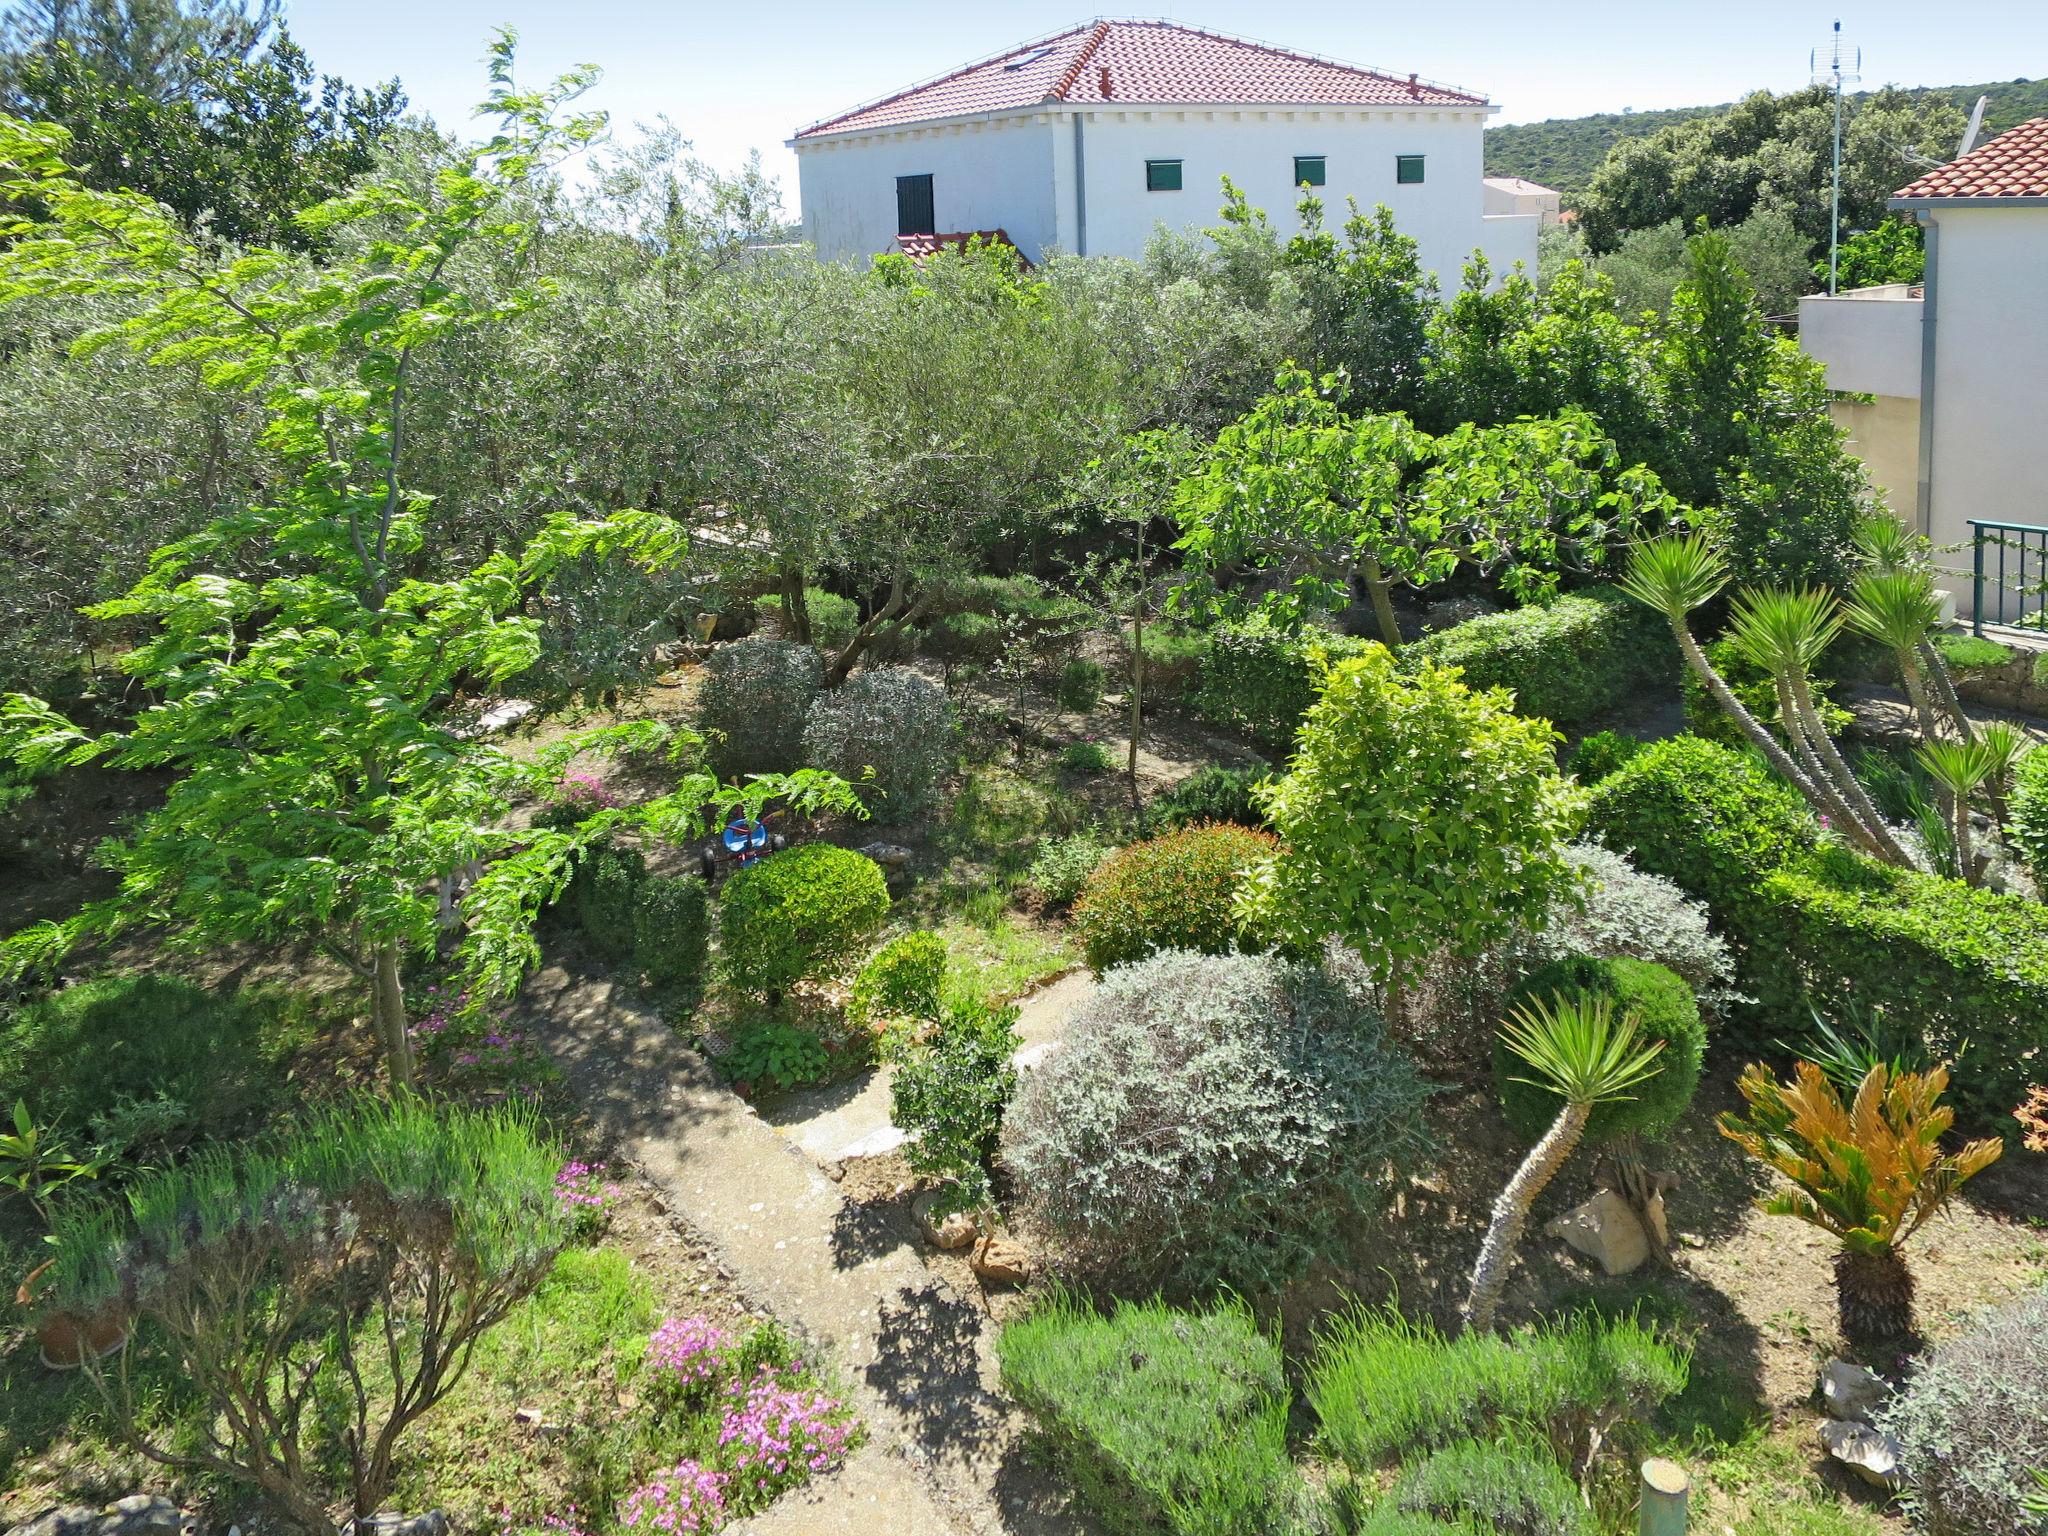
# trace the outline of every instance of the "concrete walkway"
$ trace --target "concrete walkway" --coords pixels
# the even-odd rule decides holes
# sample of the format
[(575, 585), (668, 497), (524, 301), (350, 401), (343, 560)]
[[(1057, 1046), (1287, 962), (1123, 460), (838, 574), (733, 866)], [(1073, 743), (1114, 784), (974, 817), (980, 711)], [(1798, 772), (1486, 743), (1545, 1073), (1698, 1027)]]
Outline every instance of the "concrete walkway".
[(553, 965), (530, 980), (521, 1002), (526, 1024), (550, 1050), (597, 1125), (662, 1193), (671, 1212), (701, 1233), (740, 1288), (806, 1339), (846, 1384), (871, 1438), (843, 1469), (733, 1530), (752, 1536), (775, 1534), (1058, 1536), (1084, 1531), (1052, 1481), (1023, 1458), (1020, 1418), (997, 1391), (986, 1309), (933, 1276), (910, 1246), (847, 1200), (794, 1141), (778, 1134), (717, 1080), (708, 1064), (661, 1020), (606, 977), (572, 975)]

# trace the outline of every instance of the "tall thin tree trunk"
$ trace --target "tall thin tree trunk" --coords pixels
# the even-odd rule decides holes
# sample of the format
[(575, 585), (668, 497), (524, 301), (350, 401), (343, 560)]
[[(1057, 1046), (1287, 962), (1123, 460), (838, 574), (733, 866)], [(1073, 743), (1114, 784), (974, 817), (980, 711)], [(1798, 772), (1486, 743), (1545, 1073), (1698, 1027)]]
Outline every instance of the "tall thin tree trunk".
[(1709, 689), (1711, 696), (1771, 765), (1813, 804), (1819, 799), (1816, 788), (1806, 772), (1792, 758), (1771, 732), (1758, 721), (1733, 693), (1714, 667), (1688, 629), (1682, 616), (1667, 615), (1675, 638), (1686, 662)]
[(1130, 692), (1129, 740), (1127, 758), (1127, 776), (1131, 806), (1135, 816), (1142, 811), (1138, 777), (1139, 742), (1142, 729), (1142, 707), (1144, 676), (1143, 640), (1144, 636), (1143, 611), (1144, 605), (1142, 580), (1134, 601), (1132, 620), (1132, 648)]
[(415, 1085), (414, 1060), (399, 969), (399, 952), (395, 945), (385, 944), (377, 947), (372, 960), (373, 1018), (394, 1088), (403, 1092), (411, 1092)]
[(1486, 1236), (1474, 1268), (1464, 1318), (1467, 1329), (1491, 1330), (1510, 1264), (1524, 1231), (1533, 1202), (1552, 1179), (1581, 1139), (1593, 1106), (1588, 1103), (1566, 1103), (1547, 1132), (1529, 1152), (1496, 1201)]
[(1364, 563), (1364, 579), (1383, 642), (1389, 650), (1398, 651), (1402, 643), (1398, 623), (1390, 598), (1391, 585), (1385, 576), (1377, 558), (1368, 556)]
[(1795, 675), (1791, 680), (1794, 704), (1818, 755), (1839, 793), (1865, 827), (1882, 860), (1899, 868), (1912, 868), (1912, 861), (1892, 835), (1888, 825), (1840, 753), (1819, 716), (1808, 681), (1802, 676)]
[(1962, 705), (1945, 662), (1929, 640), (1923, 637), (1916, 648), (1933, 686), (1933, 690), (1959, 739), (1967, 743), (1976, 740), (1975, 731)]
[(811, 644), (813, 639), (803, 571), (801, 565), (789, 564), (783, 567), (781, 578), (781, 598), (788, 638), (802, 644)]

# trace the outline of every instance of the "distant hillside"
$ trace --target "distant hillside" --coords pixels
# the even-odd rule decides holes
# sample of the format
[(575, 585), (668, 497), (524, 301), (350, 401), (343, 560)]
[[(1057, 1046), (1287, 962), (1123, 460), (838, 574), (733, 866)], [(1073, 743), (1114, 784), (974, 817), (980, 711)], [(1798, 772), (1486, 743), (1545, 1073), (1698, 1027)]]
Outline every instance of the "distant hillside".
[[(1562, 191), (1566, 206), (1571, 206), (1611, 147), (1625, 139), (1644, 137), (1664, 127), (1724, 110), (1726, 105), (1606, 114), (1489, 128), (1485, 140), (1487, 174), (1521, 176)], [(2048, 80), (2019, 79), (2007, 82), (1912, 89), (1911, 96), (1947, 96), (1967, 112), (1981, 94), (1990, 98), (1985, 119), (1986, 134), (1999, 132), (2035, 117), (2048, 115)]]

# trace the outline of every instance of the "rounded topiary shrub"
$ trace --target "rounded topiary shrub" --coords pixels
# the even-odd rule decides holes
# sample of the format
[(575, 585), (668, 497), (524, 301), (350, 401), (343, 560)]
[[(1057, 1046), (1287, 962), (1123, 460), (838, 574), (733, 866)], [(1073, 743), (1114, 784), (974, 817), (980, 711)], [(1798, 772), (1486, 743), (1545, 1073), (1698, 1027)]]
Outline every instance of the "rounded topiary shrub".
[(949, 959), (946, 941), (934, 932), (914, 932), (894, 938), (874, 953), (855, 976), (846, 1005), (847, 1020), (858, 1028), (877, 1029), (900, 1020), (921, 1021), (936, 1019), (940, 1014), (941, 996)]
[(798, 982), (828, 974), (850, 959), (887, 914), (890, 902), (880, 866), (863, 855), (831, 844), (813, 843), (770, 856), (731, 875), (720, 892), (719, 915), (722, 972), (736, 985), (753, 992), (777, 995)]
[(898, 821), (928, 806), (955, 753), (955, 718), (943, 688), (907, 668), (880, 668), (863, 672), (836, 691), (819, 696), (811, 706), (803, 735), (805, 759), (811, 766), (835, 772), (848, 781), (875, 815)]
[(791, 770), (802, 761), (805, 724), (809, 708), (823, 686), (823, 662), (814, 648), (787, 640), (753, 637), (715, 648), (705, 663), (705, 676), (697, 698), (697, 721), (706, 738), (709, 762), (723, 778)]
[(1276, 956), (1167, 951), (1112, 971), (1069, 1020), (1063, 1048), (1024, 1076), (1005, 1121), (1002, 1150), (1022, 1203), (1058, 1230), (1080, 1260), (1134, 1282), (1197, 1290), (1223, 1283), (1247, 1292), (1270, 1291), (1318, 1256), (1339, 1253), (1388, 1196), (1391, 1180), (1425, 1145), (1422, 1108), (1429, 1089), (1368, 1006), (1313, 965)]
[(636, 941), (636, 914), (647, 875), (645, 860), (637, 850), (602, 842), (588, 846), (573, 876), (568, 894), (578, 921), (591, 945), (606, 958), (622, 959), (632, 952)]
[(2014, 771), (2008, 826), (2009, 841), (2031, 869), (2038, 884), (2048, 890), (2048, 748), (2036, 747), (2021, 758)]
[(2037, 1289), (1988, 1314), (1975, 1328), (1937, 1347), (1878, 1417), (1877, 1426), (1898, 1439), (1906, 1505), (1920, 1528), (1939, 1536), (2045, 1536), (2048, 1514), (2027, 1511), (2024, 1500), (2043, 1491), (2031, 1480), (2034, 1470), (2048, 1468), (2048, 1290)]
[(1130, 845), (1110, 855), (1091, 873), (1072, 909), (1072, 924), (1089, 966), (1099, 972), (1159, 950), (1180, 949), (1216, 954), (1235, 947), (1260, 948), (1256, 935), (1242, 933), (1234, 906), (1238, 889), (1249, 872), (1273, 855), (1279, 844), (1270, 834), (1230, 824), (1203, 824)]
[[(1655, 1137), (1665, 1133), (1689, 1105), (1697, 1089), (1706, 1033), (1695, 997), (1682, 978), (1662, 965), (1625, 958), (1599, 959), (1581, 955), (1565, 957), (1530, 974), (1510, 996), (1511, 1008), (1551, 1002), (1558, 995), (1591, 994), (1611, 999), (1616, 1019), (1631, 1011), (1639, 1015), (1642, 1040), (1664, 1040), (1660, 1071), (1633, 1090), (1633, 1097), (1599, 1103), (1593, 1110), (1583, 1136), (1587, 1146), (1599, 1145), (1624, 1135)], [(1509, 1122), (1522, 1140), (1534, 1142), (1548, 1130), (1565, 1101), (1555, 1090), (1526, 1081), (1536, 1073), (1496, 1035), (1492, 1070)]]
[(1257, 802), (1253, 789), (1268, 779), (1271, 771), (1264, 767), (1236, 768), (1213, 763), (1205, 765), (1152, 802), (1147, 812), (1149, 822), (1162, 829), (1183, 827), (1203, 822), (1225, 822), (1257, 828), (1266, 826), (1264, 810)]
[(707, 883), (695, 874), (675, 877), (652, 876), (641, 884), (633, 910), (633, 955), (636, 966), (657, 986), (688, 984), (702, 975), (709, 944), (709, 904)]

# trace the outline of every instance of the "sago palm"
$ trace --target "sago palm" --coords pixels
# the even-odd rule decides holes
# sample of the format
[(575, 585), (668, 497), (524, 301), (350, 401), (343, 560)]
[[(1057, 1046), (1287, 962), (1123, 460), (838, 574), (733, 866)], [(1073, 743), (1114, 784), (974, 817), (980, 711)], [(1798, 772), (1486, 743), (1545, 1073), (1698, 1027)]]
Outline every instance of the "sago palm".
[(1526, 1225), (1532, 1205), (1580, 1141), (1593, 1108), (1599, 1103), (1631, 1097), (1630, 1091), (1661, 1070), (1662, 1040), (1643, 1041), (1637, 1012), (1614, 1017), (1611, 998), (1590, 993), (1559, 994), (1547, 1005), (1538, 999), (1512, 1011), (1501, 1027), (1502, 1041), (1531, 1068), (1533, 1076), (1517, 1079), (1558, 1093), (1565, 1101), (1549, 1129), (1525, 1157), (1495, 1203), (1489, 1227), (1473, 1271), (1464, 1316), (1468, 1328), (1491, 1329), (1509, 1265)]
[(1914, 1283), (1900, 1248), (1917, 1229), (1944, 1207), (1965, 1181), (1998, 1159), (2003, 1149), (1997, 1138), (1976, 1140), (1949, 1154), (1940, 1143), (1953, 1121), (1953, 1111), (1939, 1102), (1949, 1077), (1941, 1065), (1926, 1073), (1894, 1073), (1883, 1063), (1872, 1065), (1847, 1105), (1818, 1065), (1800, 1061), (1790, 1082), (1778, 1083), (1761, 1064), (1750, 1064), (1737, 1083), (1748, 1107), (1746, 1115), (1722, 1113), (1719, 1130), (1752, 1157), (1781, 1173), (1793, 1186), (1759, 1202), (1764, 1212), (1800, 1218), (1837, 1237), (1842, 1245), (1835, 1261), (1838, 1306), (1843, 1333), (1853, 1341), (1883, 1343), (1911, 1333)]

